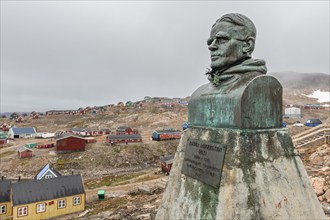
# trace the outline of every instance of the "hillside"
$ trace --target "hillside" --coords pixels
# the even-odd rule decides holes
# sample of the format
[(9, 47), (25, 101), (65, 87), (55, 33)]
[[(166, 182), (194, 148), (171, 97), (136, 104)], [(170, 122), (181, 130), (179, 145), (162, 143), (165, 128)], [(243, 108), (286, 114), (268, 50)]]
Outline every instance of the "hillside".
[(307, 73), (285, 72), (280, 72), (276, 73), (268, 73), (275, 77), (279, 80), (283, 87), (283, 105), (292, 105), (317, 104), (319, 100), (312, 98), (305, 96), (311, 94), (317, 90), (326, 91), (330, 92), (330, 75), (322, 73)]
[[(84, 180), (88, 198), (86, 219), (154, 219), (166, 182), (166, 174), (159, 174), (159, 157), (175, 153), (180, 140), (162, 141), (151, 141), (151, 135), (154, 130), (170, 128), (181, 130), (183, 122), (187, 121), (187, 105), (176, 104), (172, 106), (165, 105), (156, 100), (148, 102), (144, 102), (142, 106), (131, 107), (119, 106), (107, 106), (106, 111), (97, 111), (94, 115), (90, 112), (82, 115), (64, 115), (42, 116), (38, 119), (33, 119), (29, 116), (25, 117), (23, 122), (19, 123), (4, 118), (0, 118), (0, 125), (4, 122), (19, 127), (35, 127), (38, 132), (53, 132), (75, 128), (93, 128), (97, 129), (108, 128), (114, 132), (118, 126), (126, 125), (138, 130), (142, 134), (143, 143), (136, 143), (112, 146), (105, 142), (106, 135), (98, 136), (96, 143), (87, 144), (86, 151), (66, 154), (56, 154), (54, 148), (44, 149), (35, 149), (33, 158), (18, 159), (16, 149), (26, 143), (37, 142), (49, 143), (55, 141), (50, 139), (18, 139), (0, 147), (1, 176), (16, 180), (19, 176), (23, 179), (32, 178), (47, 163), (52, 163), (59, 172), (64, 175), (69, 175), (73, 172), (82, 174)], [(298, 149), (309, 176), (314, 180), (323, 181), (323, 186), (330, 188), (329, 170), (330, 164), (329, 146), (322, 143)], [(301, 91), (316, 89), (326, 90), (327, 82), (325, 82), (328, 76), (321, 75), (322, 86), (313, 87), (306, 85), (306, 89), (301, 83), (305, 80), (298, 80), (279, 74), (278, 78), (284, 86), (284, 102), (292, 104), (302, 105), (316, 102), (317, 101), (301, 94)], [(309, 118), (320, 118), (323, 122), (330, 116), (330, 108), (324, 109), (301, 109), (304, 117), (301, 121), (305, 122)], [(289, 120), (287, 128), (292, 135), (308, 130), (308, 127), (292, 127), (293, 120)], [(135, 189), (146, 182), (153, 187), (157, 186), (157, 190), (150, 194)], [(102, 201), (97, 201), (96, 196), (98, 188), (107, 189), (109, 199)], [(330, 202), (323, 194), (319, 198), (330, 210)], [(74, 218), (78, 215), (67, 217), (67, 219)], [(160, 181), (164, 186), (158, 187)], [(306, 80), (311, 76), (307, 75)]]

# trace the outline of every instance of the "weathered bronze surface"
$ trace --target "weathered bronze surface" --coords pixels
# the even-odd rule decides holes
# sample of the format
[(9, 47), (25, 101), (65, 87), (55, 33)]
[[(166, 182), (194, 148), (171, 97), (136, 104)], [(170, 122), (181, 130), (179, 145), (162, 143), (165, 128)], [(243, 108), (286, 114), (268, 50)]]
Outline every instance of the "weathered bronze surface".
[(219, 187), (220, 183), (222, 167), (223, 167), (224, 160), (226, 148), (226, 145), (198, 140), (190, 139), (189, 138), (182, 167), (182, 173), (188, 176), (201, 181), (205, 183), (214, 187)]
[(256, 36), (256, 30), (252, 21), (244, 15), (238, 14), (227, 14), (218, 19), (212, 27), (210, 37), (207, 42), (211, 57), (211, 70), (207, 72), (210, 83), (202, 86), (195, 91), (191, 97), (188, 107), (188, 120), (189, 126), (200, 126), (222, 128), (259, 129), (280, 128), (282, 125), (282, 87), (275, 77), (265, 75), (267, 71), (265, 61), (258, 59), (252, 59), (251, 55), (254, 49)]

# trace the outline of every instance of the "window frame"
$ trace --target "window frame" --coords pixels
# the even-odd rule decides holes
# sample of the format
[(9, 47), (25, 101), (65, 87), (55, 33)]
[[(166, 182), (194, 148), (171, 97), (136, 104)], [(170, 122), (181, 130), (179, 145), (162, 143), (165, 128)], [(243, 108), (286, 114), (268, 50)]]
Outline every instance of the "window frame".
[(51, 179), (53, 176), (49, 174), (47, 175), (45, 175), (45, 179)]
[[(73, 197), (73, 204), (74, 206), (82, 204), (81, 203), (82, 197), (80, 196), (75, 196), (77, 197)], [(79, 203), (76, 202), (78, 199)]]
[[(20, 217), (27, 216), (28, 214), (28, 206), (21, 206), (23, 207), (18, 207), (17, 210), (17, 216)], [(21, 215), (20, 213), (21, 211)]]
[(57, 200), (57, 208), (60, 209), (67, 207), (66, 206), (66, 200), (64, 199), (60, 199), (62, 200)]
[[(0, 205), (0, 215), (8, 213), (7, 212), (7, 206), (5, 203), (4, 205)], [(4, 211), (3, 212), (3, 210), (4, 210)]]
[[(46, 211), (46, 207), (45, 203), (40, 203), (36, 204), (36, 212), (38, 213), (42, 213)], [(43, 210), (39, 210), (39, 208), (42, 204), (43, 206)]]

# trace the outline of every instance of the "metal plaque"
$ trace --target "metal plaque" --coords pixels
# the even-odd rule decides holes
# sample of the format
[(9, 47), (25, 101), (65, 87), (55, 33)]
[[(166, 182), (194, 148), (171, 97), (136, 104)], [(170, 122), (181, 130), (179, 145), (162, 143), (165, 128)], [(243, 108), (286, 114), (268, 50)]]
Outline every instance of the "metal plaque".
[(182, 173), (188, 176), (198, 180), (206, 184), (210, 185), (214, 187), (219, 187), (220, 185), (221, 174), (225, 156), (226, 146), (227, 145), (198, 140), (188, 139), (185, 155), (182, 168)]

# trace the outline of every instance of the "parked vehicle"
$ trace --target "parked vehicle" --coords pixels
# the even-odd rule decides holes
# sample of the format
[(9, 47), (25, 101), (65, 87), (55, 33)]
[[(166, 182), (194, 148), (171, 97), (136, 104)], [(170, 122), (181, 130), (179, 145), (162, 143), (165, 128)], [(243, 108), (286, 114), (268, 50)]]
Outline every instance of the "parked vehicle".
[(285, 128), (287, 124), (286, 122), (282, 122), (282, 127)]
[(304, 124), (299, 121), (295, 121), (297, 122), (294, 122), (293, 126), (296, 127), (304, 127)]
[(310, 119), (306, 121), (305, 125), (310, 127), (314, 127), (319, 125), (322, 124), (321, 120), (319, 119)]

